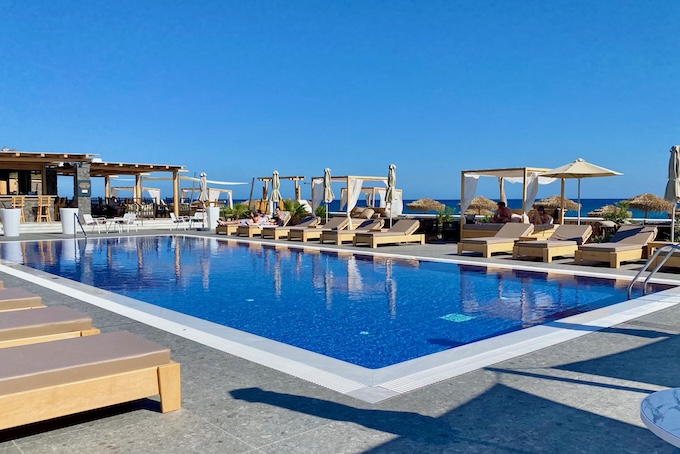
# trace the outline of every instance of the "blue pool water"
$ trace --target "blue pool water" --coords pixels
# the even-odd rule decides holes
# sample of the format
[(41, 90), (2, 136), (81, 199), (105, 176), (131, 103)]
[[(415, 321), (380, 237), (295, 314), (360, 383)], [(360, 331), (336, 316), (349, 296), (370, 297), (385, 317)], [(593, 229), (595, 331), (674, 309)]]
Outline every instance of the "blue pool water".
[(2, 258), (156, 305), (369, 368), (380, 368), (490, 337), (626, 300), (626, 286), (609, 280), (551, 275), (532, 272), (493, 269), (445, 263), (286, 249), (200, 238), (161, 236), (8, 243), (2, 243)]

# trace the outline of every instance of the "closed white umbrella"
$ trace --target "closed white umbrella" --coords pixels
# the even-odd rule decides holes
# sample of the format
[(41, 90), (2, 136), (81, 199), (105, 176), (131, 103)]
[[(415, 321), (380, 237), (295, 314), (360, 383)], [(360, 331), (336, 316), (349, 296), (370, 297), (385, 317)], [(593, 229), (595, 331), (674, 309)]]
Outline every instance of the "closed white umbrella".
[(385, 195), (385, 203), (389, 205), (390, 215), (390, 228), (392, 225), (392, 204), (395, 200), (396, 178), (396, 165), (390, 163), (388, 170), (387, 187)]
[(281, 199), (279, 173), (274, 169), (272, 179), (272, 190), (270, 200), (275, 203), (279, 203)]
[(673, 204), (672, 211), (671, 234), (671, 242), (674, 242), (675, 219), (675, 215), (678, 199), (680, 199), (680, 146), (676, 145), (676, 146), (671, 147), (668, 171), (668, 180), (665, 191), (664, 199), (672, 203)]
[(330, 168), (325, 168), (324, 171), (323, 187), (324, 191), (324, 202), (326, 205), (326, 223), (328, 220), (328, 206), (334, 199), (334, 194), (332, 190), (332, 185), (331, 172)]
[(207, 188), (207, 175), (204, 171), (200, 175), (199, 188), (200, 192), (198, 197), (198, 201), (202, 203), (203, 209), (204, 211), (202, 221), (202, 227), (205, 228), (206, 205), (209, 201), (209, 196)]
[(203, 203), (205, 208), (205, 203), (209, 201), (209, 196), (207, 188), (207, 175), (204, 171), (200, 175), (199, 188), (199, 192), (198, 201)]
[[(580, 213), (581, 209), (580, 198), (580, 187), (581, 179), (585, 178), (611, 176), (618, 176), (622, 175), (621, 173), (598, 166), (587, 162), (581, 158), (579, 158), (570, 163), (543, 173), (540, 176), (566, 179), (567, 178), (576, 178), (578, 181), (578, 201), (579, 207), (577, 211), (578, 213), (578, 224), (580, 224)], [(564, 198), (563, 192), (560, 197)]]

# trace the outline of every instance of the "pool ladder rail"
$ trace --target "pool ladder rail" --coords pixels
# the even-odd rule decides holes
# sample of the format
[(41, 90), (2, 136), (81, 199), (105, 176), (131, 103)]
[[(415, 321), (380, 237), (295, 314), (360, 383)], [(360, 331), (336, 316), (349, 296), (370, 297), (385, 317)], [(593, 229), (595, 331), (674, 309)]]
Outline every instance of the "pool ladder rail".
[(648, 270), (649, 266), (663, 253), (665, 254), (655, 267), (649, 272), (643, 283), (643, 295), (646, 295), (647, 284), (653, 276), (665, 263), (675, 251), (680, 251), (680, 244), (669, 244), (658, 247), (653, 255), (649, 257), (645, 264), (632, 280), (628, 287), (628, 299), (631, 299), (633, 286), (634, 286), (644, 272)]

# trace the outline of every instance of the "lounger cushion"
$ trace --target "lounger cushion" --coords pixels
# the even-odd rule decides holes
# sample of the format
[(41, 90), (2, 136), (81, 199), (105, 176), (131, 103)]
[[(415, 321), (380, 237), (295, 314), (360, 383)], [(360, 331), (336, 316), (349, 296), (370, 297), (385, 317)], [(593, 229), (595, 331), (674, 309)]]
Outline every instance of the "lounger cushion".
[(329, 221), (320, 228), (326, 230), (340, 230), (345, 228), (350, 223), (350, 219), (346, 217), (334, 217), (329, 219)]
[(576, 241), (579, 245), (584, 243), (589, 238), (592, 233), (592, 227), (588, 225), (560, 225), (552, 235), (551, 235), (549, 240), (568, 241)]
[(19, 339), (62, 333), (92, 329), (92, 321), (90, 317), (74, 309), (61, 306), (53, 306), (38, 310), (29, 310), (5, 312), (0, 314), (0, 341)]
[(462, 242), (466, 244), (475, 244), (479, 245), (490, 244), (494, 244), (511, 243), (518, 239), (519, 237), (529, 235), (533, 230), (533, 224), (518, 224), (506, 223), (493, 237), (469, 238), (463, 239)]
[(583, 251), (608, 253), (613, 252), (620, 252), (641, 249), (656, 236), (657, 228), (654, 226), (622, 225), (609, 242), (601, 243), (593, 243), (579, 246), (579, 250)]
[(622, 225), (610, 239), (609, 243), (626, 244), (634, 244), (639, 246), (643, 246), (654, 238), (657, 232), (657, 226)]
[(415, 232), (419, 227), (421, 223), (417, 220), (407, 219), (400, 219), (390, 227), (389, 232), (375, 232), (380, 233), (402, 234), (409, 235)]
[(371, 208), (366, 208), (356, 217), (364, 219), (368, 219), (372, 218), (375, 213), (375, 211)]
[(642, 250), (643, 245), (635, 244), (621, 244), (608, 242), (606, 243), (594, 243), (586, 245), (580, 246), (579, 250), (583, 251), (594, 252), (619, 252), (635, 250)]
[(58, 385), (168, 364), (170, 360), (170, 349), (127, 332), (120, 331), (91, 336), (81, 337), (36, 344), (0, 349), (0, 396), (50, 386)]
[(516, 244), (522, 248), (538, 248), (536, 249), (544, 248), (557, 247), (572, 246), (576, 247), (580, 244), (578, 241), (560, 240), (556, 240), (548, 239), (550, 240), (523, 241)]
[(364, 230), (368, 231), (371, 230), (380, 229), (384, 224), (384, 220), (380, 219), (370, 219), (368, 220), (360, 220), (357, 222), (356, 220), (352, 220), (352, 226), (355, 226), (355, 230)]
[(512, 223), (506, 223), (494, 236), (494, 238), (517, 238), (528, 235), (532, 232), (534, 227), (532, 224)]
[(5, 289), (0, 289), (0, 310), (18, 309), (25, 308), (38, 307), (42, 305), (41, 297), (21, 288), (7, 288)]
[[(325, 225), (321, 227), (321, 229), (328, 230), (336, 230), (344, 228), (349, 222), (349, 218), (345, 217), (331, 217)], [(299, 225), (290, 228), (290, 231), (298, 232), (303, 231), (309, 228), (317, 229), (317, 222), (312, 225), (305, 226)]]

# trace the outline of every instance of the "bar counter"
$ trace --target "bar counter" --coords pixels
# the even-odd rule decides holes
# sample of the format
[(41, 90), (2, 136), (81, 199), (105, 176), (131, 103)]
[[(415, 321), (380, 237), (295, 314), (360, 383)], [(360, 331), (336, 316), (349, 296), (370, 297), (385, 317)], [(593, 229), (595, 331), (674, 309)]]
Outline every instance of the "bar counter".
[[(25, 222), (36, 222), (39, 195), (21, 195), (17, 196), (9, 195), (0, 195), (0, 208), (12, 208), (12, 197), (24, 197), (24, 203), (23, 212)], [(49, 209), (52, 222), (56, 221), (54, 209), (55, 201), (59, 197), (55, 195), (44, 195), (50, 197), (50, 204)]]

